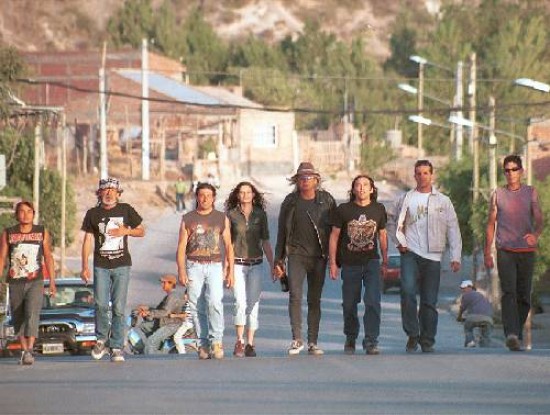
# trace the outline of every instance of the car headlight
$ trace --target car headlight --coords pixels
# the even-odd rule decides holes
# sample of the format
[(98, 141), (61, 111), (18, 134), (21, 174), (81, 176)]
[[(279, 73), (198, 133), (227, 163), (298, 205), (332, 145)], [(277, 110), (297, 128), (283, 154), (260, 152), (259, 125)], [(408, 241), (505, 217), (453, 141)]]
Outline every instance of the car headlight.
[(86, 323), (84, 324), (83, 325), (82, 334), (95, 334), (95, 323)]

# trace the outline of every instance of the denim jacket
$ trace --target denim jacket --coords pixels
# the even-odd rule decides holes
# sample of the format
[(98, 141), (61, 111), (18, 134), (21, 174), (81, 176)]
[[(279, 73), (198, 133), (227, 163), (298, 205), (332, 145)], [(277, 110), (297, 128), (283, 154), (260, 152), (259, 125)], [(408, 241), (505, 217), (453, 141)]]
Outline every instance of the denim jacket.
[[(428, 252), (440, 253), (444, 251), (446, 246), (447, 240), (449, 244), (451, 261), (461, 262), (462, 241), (457, 216), (453, 205), (449, 198), (432, 187), (428, 203)], [(396, 245), (407, 246), (405, 237), (406, 231), (406, 221), (408, 213), (408, 204), (410, 196), (415, 190), (413, 189), (400, 197), (393, 208), (388, 210), (388, 222), (386, 227), (389, 236)]]
[[(287, 256), (293, 254), (292, 250), (289, 245), (295, 231), (294, 222), (297, 201), (299, 197), (299, 192), (295, 191), (287, 195), (281, 206), (278, 221), (278, 230), (277, 241), (275, 249), (275, 263), (284, 261)], [(315, 197), (315, 210), (310, 212), (309, 211), (311, 224), (315, 229), (321, 249), (324, 258), (328, 258), (328, 242), (331, 229), (330, 222), (330, 217), (336, 205), (335, 201), (331, 194), (323, 190), (317, 190)]]

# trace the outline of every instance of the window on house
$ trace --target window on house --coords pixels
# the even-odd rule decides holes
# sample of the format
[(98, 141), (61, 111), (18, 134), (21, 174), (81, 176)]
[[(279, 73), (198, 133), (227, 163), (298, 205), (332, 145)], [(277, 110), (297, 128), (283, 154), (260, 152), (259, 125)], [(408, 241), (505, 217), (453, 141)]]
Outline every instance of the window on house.
[(277, 146), (277, 127), (274, 125), (261, 125), (255, 127), (253, 141), (253, 146), (263, 148), (273, 148)]

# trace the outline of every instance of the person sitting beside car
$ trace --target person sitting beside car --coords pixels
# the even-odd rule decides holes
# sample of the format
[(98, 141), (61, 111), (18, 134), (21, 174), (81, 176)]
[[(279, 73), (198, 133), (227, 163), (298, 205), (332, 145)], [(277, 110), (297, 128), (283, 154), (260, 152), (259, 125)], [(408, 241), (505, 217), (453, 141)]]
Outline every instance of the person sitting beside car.
[(74, 300), (74, 304), (83, 305), (90, 305), (94, 304), (93, 294), (89, 291), (76, 291), (75, 294)]
[(175, 275), (167, 274), (160, 278), (161, 285), (163, 290), (166, 294), (162, 301), (153, 309), (143, 305), (138, 306), (132, 313), (133, 317), (141, 318), (141, 323), (135, 323), (136, 332), (140, 337), (143, 343), (143, 350), (145, 354), (160, 354), (164, 352), (160, 349), (164, 340), (174, 335), (185, 319), (172, 316), (182, 311), (183, 299), (174, 290), (177, 283), (177, 279)]

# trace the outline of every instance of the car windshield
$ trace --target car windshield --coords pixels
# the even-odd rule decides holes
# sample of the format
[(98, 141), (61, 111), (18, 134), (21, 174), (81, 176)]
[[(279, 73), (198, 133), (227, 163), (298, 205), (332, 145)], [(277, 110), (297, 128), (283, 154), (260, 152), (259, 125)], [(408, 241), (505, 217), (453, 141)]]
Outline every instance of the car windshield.
[(55, 296), (51, 297), (45, 294), (43, 308), (46, 309), (50, 309), (74, 307), (93, 307), (94, 303), (93, 296), (93, 291), (92, 287), (87, 287), (80, 285), (57, 285), (57, 292)]

